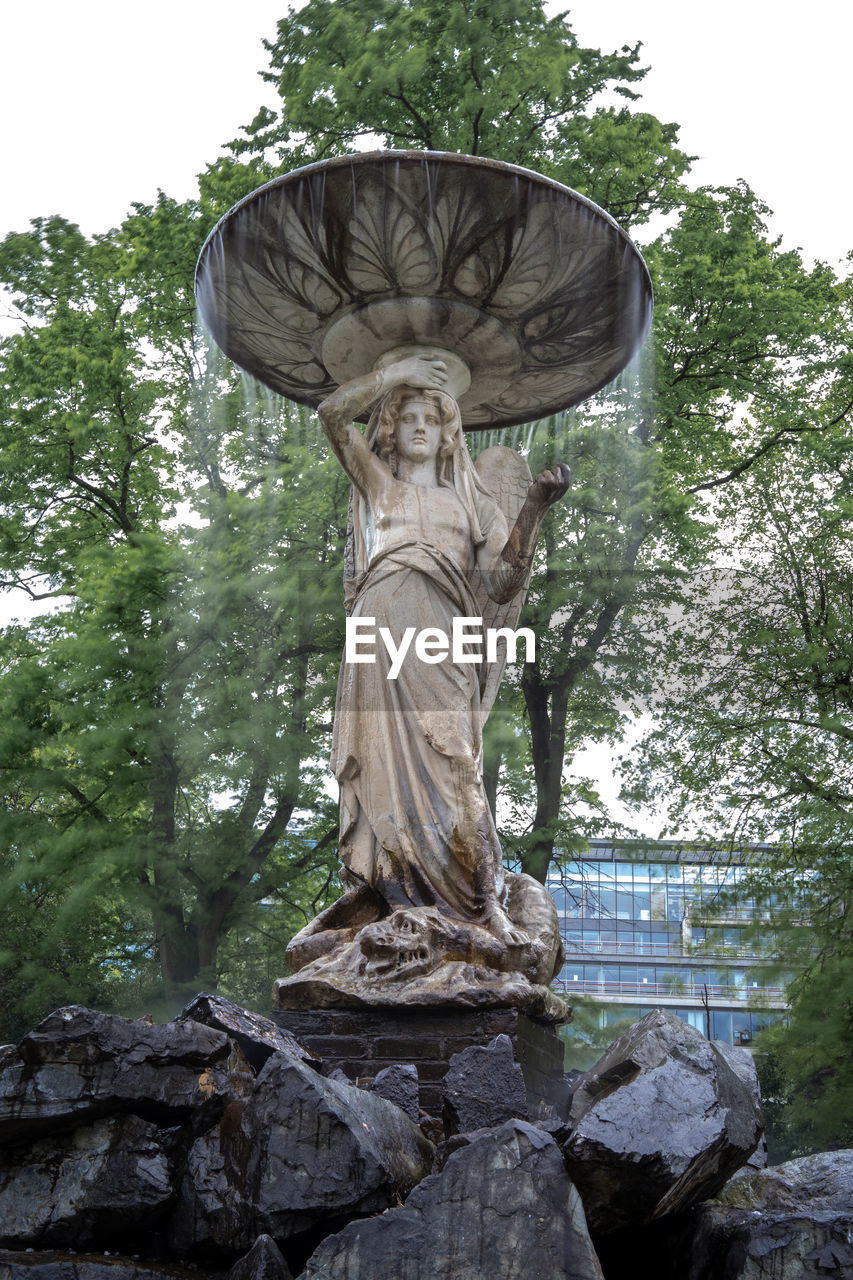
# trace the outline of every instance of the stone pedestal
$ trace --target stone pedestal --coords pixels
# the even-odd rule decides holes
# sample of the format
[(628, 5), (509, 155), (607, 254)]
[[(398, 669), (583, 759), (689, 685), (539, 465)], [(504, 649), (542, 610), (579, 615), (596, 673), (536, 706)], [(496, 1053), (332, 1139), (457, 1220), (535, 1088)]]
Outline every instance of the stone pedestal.
[(508, 1035), (523, 1073), (531, 1118), (537, 1115), (541, 1101), (550, 1104), (562, 1115), (568, 1098), (563, 1069), (563, 1043), (552, 1025), (536, 1021), (512, 1008), (479, 1010), (400, 1007), (396, 1009), (322, 1009), (273, 1011), (271, 1018), (282, 1028), (294, 1035), (312, 1055), (322, 1059), (328, 1068), (339, 1067), (352, 1081), (373, 1079), (380, 1070), (395, 1063), (413, 1063), (417, 1068), (420, 1085), (420, 1106), (429, 1114), (440, 1118), (442, 1111), (442, 1083), (452, 1056), (471, 1045), (484, 1045), (500, 1034)]

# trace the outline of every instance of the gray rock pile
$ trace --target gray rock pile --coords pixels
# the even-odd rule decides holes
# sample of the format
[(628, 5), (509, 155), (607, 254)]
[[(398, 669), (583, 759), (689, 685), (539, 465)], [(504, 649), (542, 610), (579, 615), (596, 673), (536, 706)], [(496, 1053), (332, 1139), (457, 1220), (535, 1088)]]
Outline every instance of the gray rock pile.
[(417, 1071), (403, 1062), (361, 1089), (324, 1067), (274, 1023), (212, 996), (198, 996), (174, 1022), (157, 1027), (75, 1007), (56, 1011), (16, 1046), (0, 1050), (0, 1280), (293, 1280), (539, 1280), (621, 1280), (643, 1274), (644, 1249), (658, 1280), (750, 1280), (853, 1276), (853, 1152), (761, 1170), (762, 1119), (757, 1081), (749, 1054), (709, 1042), (678, 1019), (656, 1011), (637, 1024), (588, 1072), (573, 1078), (567, 1115), (530, 1121), (521, 1071), (506, 1036), (455, 1055), (445, 1078), (443, 1118), (419, 1114)]
[(739, 1073), (732, 1069), (728, 1054), (673, 1014), (654, 1010), (609, 1048), (601, 1060), (574, 1085), (566, 1129), (561, 1131), (562, 1147), (569, 1175), (580, 1192), (592, 1231), (602, 1234), (671, 1214), (714, 1195), (750, 1157), (758, 1145), (764, 1129), (754, 1065), (741, 1062)]

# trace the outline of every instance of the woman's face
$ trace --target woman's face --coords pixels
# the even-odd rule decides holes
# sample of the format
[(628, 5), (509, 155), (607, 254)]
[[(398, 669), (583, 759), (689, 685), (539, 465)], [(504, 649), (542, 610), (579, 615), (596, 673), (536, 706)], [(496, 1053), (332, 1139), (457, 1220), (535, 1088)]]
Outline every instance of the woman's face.
[(437, 407), (433, 401), (415, 396), (405, 399), (400, 408), (396, 431), (396, 447), (398, 456), (412, 463), (424, 462), (437, 458), (441, 440), (441, 422)]

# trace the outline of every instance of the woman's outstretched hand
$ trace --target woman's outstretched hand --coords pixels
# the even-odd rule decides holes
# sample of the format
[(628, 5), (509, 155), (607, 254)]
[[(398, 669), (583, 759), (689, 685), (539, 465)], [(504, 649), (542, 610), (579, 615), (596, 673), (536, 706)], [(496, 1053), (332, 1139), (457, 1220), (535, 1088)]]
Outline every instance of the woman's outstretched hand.
[(571, 471), (568, 465), (560, 463), (551, 469), (544, 471), (537, 476), (531, 485), (528, 496), (538, 503), (543, 508), (547, 508), (561, 499), (569, 489), (571, 481)]

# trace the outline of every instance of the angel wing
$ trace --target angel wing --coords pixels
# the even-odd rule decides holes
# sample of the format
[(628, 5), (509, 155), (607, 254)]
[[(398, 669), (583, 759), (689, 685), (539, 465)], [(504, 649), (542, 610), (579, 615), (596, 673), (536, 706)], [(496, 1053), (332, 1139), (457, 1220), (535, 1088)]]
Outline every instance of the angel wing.
[[(531, 472), (526, 460), (508, 446), (496, 445), (485, 450), (476, 458), (475, 467), (480, 481), (493, 497), (506, 518), (508, 529), (512, 529), (523, 504), (532, 480)], [(499, 605), (488, 596), (479, 570), (475, 569), (471, 579), (471, 586), (481, 614), (484, 628), (507, 628), (515, 630), (528, 588), (530, 573), (526, 577), (523, 588), (508, 602)], [(484, 662), (480, 668), (481, 713), (482, 723), (486, 722), (496, 698), (506, 661), (506, 642), (500, 639), (498, 646), (498, 661), (491, 663)]]

